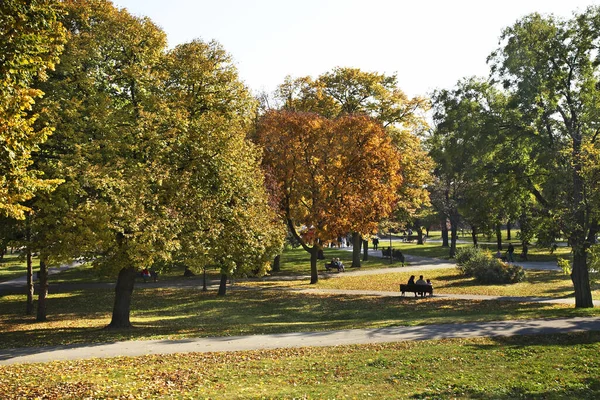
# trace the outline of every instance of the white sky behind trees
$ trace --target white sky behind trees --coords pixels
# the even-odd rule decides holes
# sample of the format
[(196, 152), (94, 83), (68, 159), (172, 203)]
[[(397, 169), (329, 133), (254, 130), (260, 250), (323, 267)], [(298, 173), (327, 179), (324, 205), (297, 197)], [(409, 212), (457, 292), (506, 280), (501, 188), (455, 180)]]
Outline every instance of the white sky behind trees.
[(289, 75), (293, 77), (308, 76), (315, 77), (336, 67), (356, 67), (363, 70), (389, 74), (397, 73), (400, 88), (409, 96), (427, 95), (436, 88), (452, 88), (460, 78), (471, 76), (488, 76), (486, 58), (498, 45), (498, 40), (503, 29), (529, 13), (536, 12), (569, 18), (574, 11), (583, 11), (590, 5), (600, 5), (600, 0), (395, 0), (128, 0), (112, 0), (116, 6), (127, 8), (133, 15), (149, 17), (167, 33), (170, 47), (199, 38), (206, 41), (217, 40), (234, 59), (241, 78), (253, 92), (272, 91)]

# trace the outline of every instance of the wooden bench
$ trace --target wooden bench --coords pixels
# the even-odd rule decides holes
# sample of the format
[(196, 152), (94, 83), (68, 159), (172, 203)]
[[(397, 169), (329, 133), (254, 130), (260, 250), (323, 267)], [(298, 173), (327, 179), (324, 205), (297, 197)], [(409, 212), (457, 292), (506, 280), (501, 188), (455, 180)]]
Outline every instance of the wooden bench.
[(429, 293), (430, 296), (433, 296), (433, 287), (429, 285), (413, 284), (400, 284), (400, 289), (402, 297), (403, 296), (405, 296), (405, 292), (413, 292), (416, 296), (419, 292), (424, 297), (425, 293)]

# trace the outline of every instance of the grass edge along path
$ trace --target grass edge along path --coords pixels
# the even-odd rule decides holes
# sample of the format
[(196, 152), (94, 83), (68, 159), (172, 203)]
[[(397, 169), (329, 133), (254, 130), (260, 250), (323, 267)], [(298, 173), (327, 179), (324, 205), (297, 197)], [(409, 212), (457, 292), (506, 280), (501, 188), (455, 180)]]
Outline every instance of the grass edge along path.
[(46, 364), (19, 364), (0, 367), (0, 391), (6, 399), (40, 398), (200, 398), (238, 399), (243, 398), (378, 398), (411, 399), (420, 398), (443, 399), (450, 398), (507, 399), (524, 398), (540, 399), (595, 398), (600, 397), (600, 366), (597, 355), (600, 350), (600, 332), (580, 332), (567, 334), (417, 341), (324, 347), (310, 347), (218, 353), (196, 353), (53, 362)]
[(212, 352), (258, 350), (297, 347), (324, 347), (340, 345), (384, 343), (413, 340), (425, 340), (459, 338), (488, 337), (543, 334), (556, 334), (583, 331), (600, 331), (600, 317), (578, 317), (574, 318), (521, 320), (478, 322), (455, 324), (439, 324), (412, 326), (401, 326), (370, 329), (354, 329), (331, 331), (281, 333), (275, 334), (209, 338), (190, 338), (178, 340), (143, 340), (90, 345), (79, 345), (12, 349), (0, 350), (0, 365), (19, 363), (31, 363), (94, 358), (109, 358), (121, 356), (138, 356), (154, 354)]

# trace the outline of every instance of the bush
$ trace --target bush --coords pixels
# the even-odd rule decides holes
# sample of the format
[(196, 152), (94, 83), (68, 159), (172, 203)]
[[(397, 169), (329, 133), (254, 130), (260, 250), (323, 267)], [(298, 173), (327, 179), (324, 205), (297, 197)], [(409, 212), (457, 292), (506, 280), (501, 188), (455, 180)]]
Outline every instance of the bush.
[(458, 249), (455, 258), (457, 263), (457, 267), (464, 275), (469, 276), (475, 276), (475, 271), (480, 268), (485, 268), (491, 259), (491, 254), (490, 254), (475, 247), (467, 247), (462, 249)]
[(461, 272), (467, 276), (473, 276), (477, 282), (488, 284), (501, 284), (516, 283), (522, 281), (525, 275), (522, 267), (517, 265), (511, 265), (493, 257), (490, 252), (479, 250), (481, 249), (473, 247), (462, 249), (457, 252), (456, 259), (457, 263), (457, 267)]

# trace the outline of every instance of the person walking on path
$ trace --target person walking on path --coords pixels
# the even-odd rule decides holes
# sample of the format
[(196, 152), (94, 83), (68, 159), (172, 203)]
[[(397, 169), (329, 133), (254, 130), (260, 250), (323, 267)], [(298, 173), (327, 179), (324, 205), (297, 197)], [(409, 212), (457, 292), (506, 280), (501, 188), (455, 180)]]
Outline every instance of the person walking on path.
[(511, 244), (513, 243), (509, 243), (507, 251), (507, 261), (510, 262), (514, 262), (514, 256), (513, 258), (514, 250), (514, 246)]

